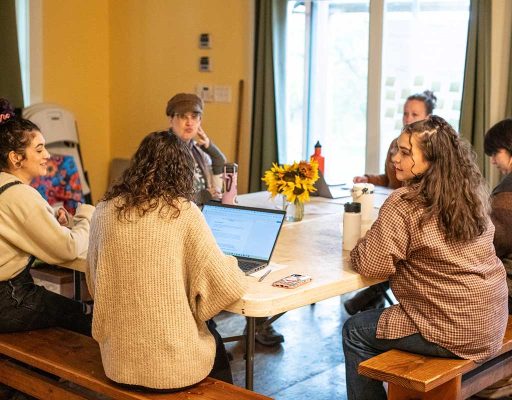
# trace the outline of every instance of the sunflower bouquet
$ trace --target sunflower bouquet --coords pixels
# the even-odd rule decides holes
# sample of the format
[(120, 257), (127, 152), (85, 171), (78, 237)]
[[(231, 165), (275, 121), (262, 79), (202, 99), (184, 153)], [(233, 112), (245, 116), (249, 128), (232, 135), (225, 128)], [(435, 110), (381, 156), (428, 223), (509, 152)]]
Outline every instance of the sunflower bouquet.
[(310, 200), (310, 193), (316, 191), (314, 184), (318, 178), (318, 166), (317, 162), (313, 160), (309, 162), (305, 161), (295, 162), (291, 165), (285, 164), (281, 166), (275, 163), (270, 170), (266, 171), (262, 180), (267, 184), (267, 190), (271, 193), (272, 198), (279, 194), (283, 195), (289, 203), (303, 203)]

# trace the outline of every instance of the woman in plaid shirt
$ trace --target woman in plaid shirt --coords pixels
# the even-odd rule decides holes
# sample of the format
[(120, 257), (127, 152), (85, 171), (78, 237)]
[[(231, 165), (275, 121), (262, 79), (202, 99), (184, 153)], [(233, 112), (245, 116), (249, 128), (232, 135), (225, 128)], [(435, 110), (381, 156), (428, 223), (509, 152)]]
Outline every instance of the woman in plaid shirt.
[(397, 141), (397, 154), (392, 158), (397, 178), (405, 185), (391, 194), (382, 207), (375, 223), (351, 253), (352, 266), (359, 274), (369, 277), (389, 280), (392, 291), (399, 303), (386, 309), (370, 310), (351, 317), (343, 326), (343, 343), (346, 366), (348, 399), (387, 399), (382, 383), (356, 374), (360, 362), (393, 348), (425, 355), (471, 359), (479, 363), (495, 354), (501, 347), (508, 318), (506, 277), (503, 265), (495, 253), (493, 244), (494, 230), (490, 217), (489, 195), (470, 146), (462, 140), (448, 123), (437, 115), (405, 126)]

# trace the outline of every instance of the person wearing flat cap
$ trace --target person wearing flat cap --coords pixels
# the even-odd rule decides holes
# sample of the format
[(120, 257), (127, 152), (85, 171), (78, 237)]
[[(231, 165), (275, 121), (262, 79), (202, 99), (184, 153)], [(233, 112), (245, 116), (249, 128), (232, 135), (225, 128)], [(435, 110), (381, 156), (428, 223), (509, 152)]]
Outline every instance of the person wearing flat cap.
[[(215, 146), (201, 127), (201, 119), (204, 105), (202, 100), (198, 95), (187, 93), (179, 93), (172, 97), (167, 104), (166, 112), (170, 122), (170, 130), (189, 145), (196, 163), (194, 175), (197, 205), (203, 204), (213, 197), (220, 198), (222, 184), (220, 179), (226, 159), (222, 152)], [(267, 346), (274, 346), (285, 341), (283, 335), (276, 331), (271, 324), (266, 323), (267, 317), (257, 318), (256, 329), (256, 341)]]
[(197, 194), (196, 198), (198, 203), (203, 203), (211, 198), (220, 198), (222, 182), (220, 178), (226, 159), (223, 153), (213, 143), (209, 138), (201, 126), (201, 120), (204, 106), (203, 101), (199, 96), (189, 93), (178, 93), (167, 102), (166, 113), (169, 118), (170, 124), (170, 130), (182, 140), (188, 144), (195, 161), (194, 186)]

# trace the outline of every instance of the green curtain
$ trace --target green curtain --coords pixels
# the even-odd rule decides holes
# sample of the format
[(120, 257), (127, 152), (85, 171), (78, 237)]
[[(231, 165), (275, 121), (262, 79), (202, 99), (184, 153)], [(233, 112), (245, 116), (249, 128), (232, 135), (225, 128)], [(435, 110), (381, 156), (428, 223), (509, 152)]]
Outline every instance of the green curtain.
[(15, 4), (15, 0), (1, 0), (0, 13), (0, 97), (8, 98), (15, 107), (20, 108), (24, 107), (19, 56)]
[(283, 132), (284, 126), (284, 84), (285, 68), (284, 57), (286, 22), (286, 14), (287, 0), (256, 0), (255, 39), (254, 90), (249, 185), (249, 192), (264, 190), (265, 186), (261, 179), (265, 171), (270, 168), (273, 162), (278, 162), (278, 142), (284, 150), (283, 135), (278, 138), (278, 132)]
[(490, 100), (490, 91), (491, 23), (491, 1), (485, 0), (471, 0), (467, 50), (466, 55), (465, 71), (459, 129), (461, 135), (471, 142), (478, 158), (478, 164), (484, 176), (488, 179), (490, 168), (489, 158), (485, 157), (483, 144), (485, 132), (489, 128), (490, 118), (489, 108)]
[(507, 100), (505, 114), (506, 118), (512, 118), (512, 29), (511, 31), (510, 44), (511, 50), (510, 48), (509, 63), (509, 72), (508, 81)]

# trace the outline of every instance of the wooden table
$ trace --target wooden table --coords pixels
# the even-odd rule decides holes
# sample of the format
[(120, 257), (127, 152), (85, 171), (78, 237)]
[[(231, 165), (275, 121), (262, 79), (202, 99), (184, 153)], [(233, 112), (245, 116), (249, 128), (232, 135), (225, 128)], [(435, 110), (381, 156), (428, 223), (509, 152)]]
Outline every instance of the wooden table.
[[(247, 317), (246, 349), (246, 388), (253, 390), (253, 382), (255, 339), (255, 317), (273, 316), (381, 282), (381, 281), (362, 277), (350, 268), (349, 252), (342, 251), (342, 228), (343, 204), (352, 198), (330, 199), (312, 197), (311, 202), (305, 204), (305, 218), (299, 222), (285, 222), (270, 261), (287, 267), (271, 273), (261, 283), (255, 277), (247, 276), (248, 290), (240, 300), (229, 306), (226, 310)], [(238, 196), (239, 205), (264, 208), (281, 208), (281, 202), (271, 199), (267, 191)], [(276, 288), (271, 285), (274, 281), (293, 273), (306, 274), (312, 276), (312, 282), (295, 289)], [(75, 275), (86, 270), (86, 253), (64, 266), (75, 270)], [(374, 204), (379, 207), (391, 191), (385, 188), (376, 188)], [(76, 283), (81, 281), (75, 277), (75, 294), (77, 289)]]
[[(313, 197), (311, 202), (305, 204), (305, 218), (299, 222), (285, 222), (283, 226), (270, 263), (284, 264), (286, 268), (271, 272), (262, 283), (253, 277), (247, 277), (249, 284), (246, 294), (238, 301), (229, 306), (227, 311), (247, 316), (246, 358), (246, 388), (253, 389), (255, 317), (272, 316), (381, 282), (377, 280), (365, 278), (351, 269), (348, 251), (342, 251), (342, 228), (343, 204), (351, 200), (350, 198), (328, 199)], [(266, 208), (280, 208), (279, 202), (270, 200), (267, 191), (238, 196), (239, 205)], [(275, 288), (271, 283), (293, 273), (306, 274), (312, 277), (312, 282), (295, 289)], [(380, 206), (390, 192), (383, 188), (377, 188), (375, 196), (375, 205)]]

